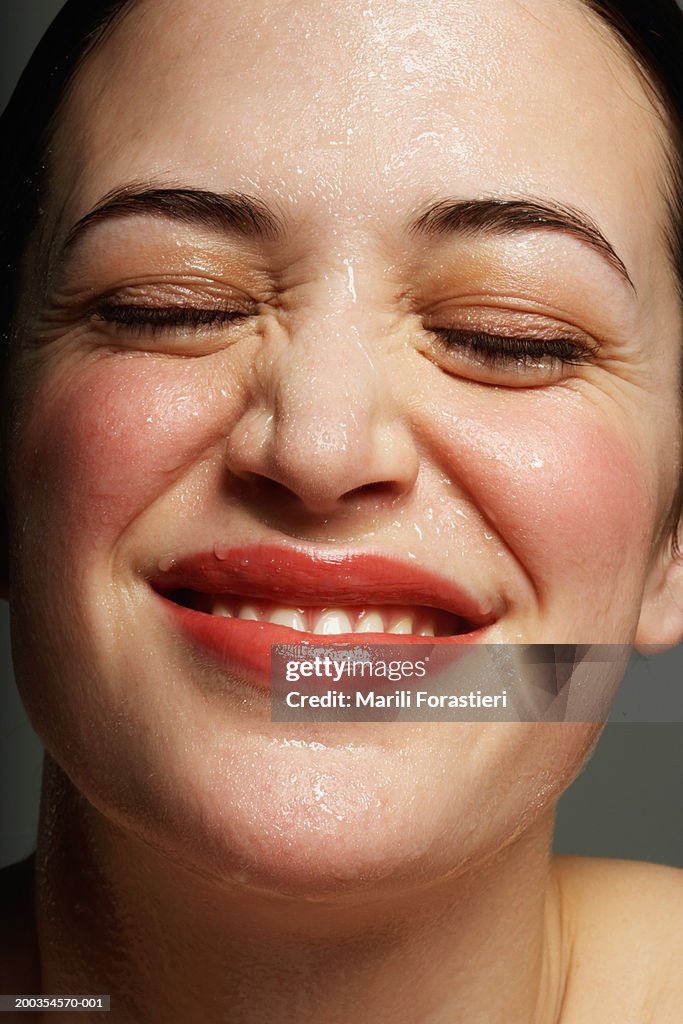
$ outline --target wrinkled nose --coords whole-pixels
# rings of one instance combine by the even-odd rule
[[[231,473],[274,496],[273,489],[308,513],[325,516],[359,501],[388,505],[413,487],[418,473],[418,454],[382,357],[373,355],[373,344],[356,329],[333,330],[323,316],[324,331],[300,330],[276,358],[264,359],[259,370],[259,388],[255,399],[232,429],[228,438],[227,459]]]

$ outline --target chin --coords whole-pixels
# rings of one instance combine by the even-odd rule
[[[280,896],[313,899],[385,888],[409,879],[419,860],[429,860],[428,821],[415,811],[415,797],[409,786],[409,775],[396,751],[350,743],[345,747],[321,749],[320,741],[293,747],[291,739],[267,745],[261,752],[232,750],[184,767],[165,793],[163,813],[157,812],[150,841],[196,873],[229,886],[234,884]],[[172,832],[167,823],[175,822]]]
[[[454,729],[392,726],[382,734],[371,725],[336,733],[334,743],[308,738],[301,728],[296,736],[247,734],[221,730],[184,745],[169,743],[174,761],[143,771],[138,757],[132,778],[123,779],[99,806],[103,813],[194,877],[239,896],[252,891],[274,899],[364,901],[405,893],[467,871],[473,865],[486,861],[532,823],[572,773],[591,738],[573,726],[563,727],[559,745],[556,725],[542,728],[515,723],[510,726],[456,725]],[[548,781],[549,746],[555,745],[556,778]],[[525,781],[512,794],[509,785],[513,764]]]

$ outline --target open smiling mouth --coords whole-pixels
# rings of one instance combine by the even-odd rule
[[[310,607],[302,603],[289,605],[234,594],[212,595],[186,590],[179,590],[164,595],[170,600],[184,607],[212,615],[252,622],[266,623],[320,636],[338,636],[348,634],[377,634],[397,636],[414,635],[430,638],[452,636],[472,632],[473,626],[465,620],[440,609],[405,605],[354,606],[333,607],[325,606]]]
[[[173,620],[189,643],[260,688],[269,690],[271,646],[275,644],[340,644],[354,642],[385,644],[459,644],[483,642],[487,628],[497,619],[491,604],[484,603],[448,581],[410,565],[381,556],[358,554],[329,555],[269,546],[222,550],[217,549],[174,560],[148,580]]]

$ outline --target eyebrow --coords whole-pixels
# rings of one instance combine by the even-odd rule
[[[140,184],[130,184],[111,191],[70,229],[63,247],[67,250],[93,225],[109,219],[137,214],[156,214],[185,223],[271,241],[281,237],[285,231],[284,221],[275,210],[262,200],[238,191],[223,193],[187,187],[152,187]],[[409,233],[435,237],[453,234],[470,235],[502,235],[531,230],[554,230],[573,235],[602,255],[636,292],[634,284],[624,263],[592,218],[572,206],[531,198],[492,198],[443,200],[432,203],[409,224]]]
[[[191,188],[162,188],[131,184],[111,191],[71,228],[64,243],[64,249],[69,249],[91,226],[109,219],[136,215],[160,215],[189,224],[202,226],[214,231],[236,233],[243,236],[272,240],[282,235],[283,225],[275,211],[259,199],[237,191],[222,193]]]
[[[433,203],[412,221],[409,229],[411,233],[435,237],[449,234],[476,235],[503,235],[532,230],[553,230],[572,235],[588,245],[603,256],[611,266],[617,270],[635,292],[635,287],[626,266],[614,248],[590,217],[572,206],[534,199],[518,198],[484,198],[472,200],[445,200]]]

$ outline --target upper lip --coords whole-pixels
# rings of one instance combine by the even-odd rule
[[[500,616],[492,601],[477,597],[460,585],[411,563],[385,555],[357,552],[321,552],[270,545],[260,545],[223,549],[219,548],[166,560],[168,564],[149,577],[151,587],[165,595],[178,590],[189,590],[216,595],[231,594],[294,605],[331,606],[385,604],[413,604],[441,609],[460,617],[477,627],[488,625]]]

